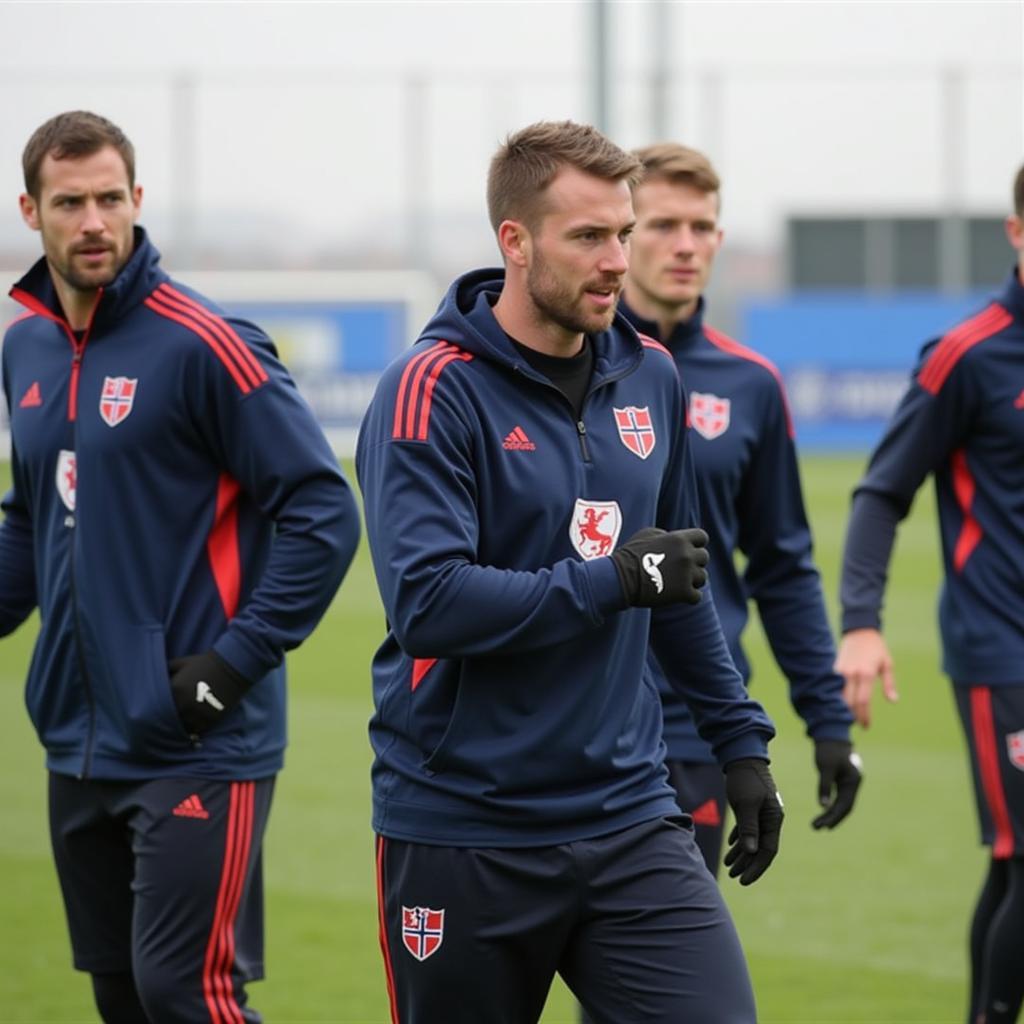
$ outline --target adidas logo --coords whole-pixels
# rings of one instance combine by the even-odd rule
[[[507,450],[511,450],[532,451],[536,450],[536,445],[530,441],[528,437],[521,427],[517,425],[505,438],[503,442],[503,448]]]
[[[20,400],[19,405],[22,408],[37,407],[42,405],[42,400],[39,383],[35,380],[31,385]]]
[[[717,805],[714,799],[709,799],[690,813],[694,824],[708,826],[717,826],[721,824],[722,819]]]
[[[210,815],[203,805],[198,795],[194,793],[177,805],[172,812],[174,816],[204,819],[208,819]]]

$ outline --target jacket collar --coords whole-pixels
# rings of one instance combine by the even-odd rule
[[[1019,270],[1016,264],[1005,281],[1001,290],[996,296],[997,301],[1008,310],[1018,323],[1024,324],[1024,284],[1022,284]]]
[[[705,299],[701,296],[694,314],[689,319],[677,323],[668,338],[662,338],[657,323],[640,316],[629,306],[624,297],[619,300],[619,310],[629,321],[638,332],[660,342],[671,350],[683,350],[697,343],[703,336],[703,323],[705,308]]]
[[[92,318],[92,324],[115,322],[140,303],[162,282],[168,280],[168,276],[159,266],[160,255],[143,228],[134,228],[134,247],[132,255],[113,281],[102,289],[100,300]],[[42,256],[10,290],[11,297],[27,307],[64,323],[66,319],[58,298],[46,258]]]

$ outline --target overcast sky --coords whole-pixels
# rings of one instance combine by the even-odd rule
[[[492,148],[507,131],[539,118],[593,119],[590,2],[376,2],[370,3],[7,3],[0,5],[0,196],[0,232],[22,231],[16,213],[21,147],[36,125],[58,110],[88,106],[123,124],[139,150],[139,177],[147,189],[147,215],[165,230],[232,231],[245,245],[288,250],[350,238],[369,246],[415,248],[417,233],[429,236],[429,247],[487,234],[482,180]],[[707,150],[725,178],[726,225],[734,238],[777,242],[786,213],[802,211],[934,209],[953,202],[980,212],[1005,212],[1011,174],[1024,158],[1024,2],[729,3],[671,3],[659,50],[657,5],[643,2],[610,3],[610,134],[626,146],[653,141],[651,74],[663,54],[670,75],[667,134]]]

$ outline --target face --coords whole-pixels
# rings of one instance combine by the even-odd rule
[[[527,294],[540,317],[572,335],[600,332],[610,327],[626,273],[629,239],[634,222],[630,191],[626,182],[610,182],[566,166],[560,171],[546,191],[543,212],[534,231],[524,231],[523,255],[525,264]]]
[[[637,222],[634,234],[626,294],[631,306],[639,313],[652,319],[667,317],[677,320],[687,319],[693,313],[709,279],[715,257],[724,237],[718,226],[718,197],[716,193],[705,193],[690,185],[655,179],[636,187],[634,198]]]
[[[58,286],[62,283],[75,292],[91,292],[112,282],[131,255],[133,247],[133,228],[140,211],[142,191],[140,186],[130,187],[127,169],[120,154],[111,147],[106,147],[84,158],[56,160],[48,154],[40,167],[39,199],[24,193],[20,198],[22,215],[27,225],[41,233],[43,249]]]

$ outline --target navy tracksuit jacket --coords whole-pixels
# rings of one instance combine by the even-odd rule
[[[1020,686],[1024,681],[1024,287],[1015,267],[999,293],[978,313],[923,347],[909,385],[855,492],[845,551],[841,592],[844,631],[862,627],[880,628],[882,599],[896,523],[908,513],[914,496],[928,474],[934,474],[945,576],[939,608],[944,670],[959,686]]]
[[[702,733],[721,762],[764,754],[773,729],[762,709],[747,697],[727,650],[709,590],[700,604],[658,610],[627,609],[614,564],[606,555],[643,526],[681,528],[699,521],[681,389],[670,355],[659,344],[641,341],[621,315],[609,331],[593,336],[594,371],[579,423],[565,395],[524,362],[490,310],[503,285],[502,270],[485,270],[457,279],[417,344],[385,371],[361,430],[356,456],[370,544],[390,631],[373,662],[374,829],[385,836],[414,842],[469,846],[537,846],[610,833],[678,810],[665,772],[660,699],[646,658],[650,636],[671,681],[690,702]]]
[[[134,254],[101,296],[84,336],[77,339],[64,319],[44,258],[10,292],[28,310],[6,332],[2,350],[3,388],[11,415],[13,487],[4,499],[0,530],[0,636],[10,632],[38,605],[41,623],[27,682],[26,701],[52,771],[106,780],[188,775],[244,780],[271,775],[280,769],[285,741],[284,652],[301,642],[324,613],[355,550],[359,529],[355,500],[313,415],[278,360],[272,342],[252,324],[226,317],[209,301],[168,278],[143,230],[137,228]],[[167,660],[212,649],[254,684],[238,706],[194,748],[175,710],[168,682]]]
[[[709,534],[709,574],[728,647],[745,683],[751,670],[740,641],[748,620],[748,601],[754,599],[774,656],[789,682],[791,700],[813,738],[848,740],[852,715],[842,699],[842,681],[833,668],[836,653],[812,550],[812,539],[804,508],[792,422],[780,374],[766,358],[704,324],[704,299],[692,318],[677,325],[670,339],[660,339],[672,353],[688,396],[691,450],[700,495],[702,524]],[[670,759],[691,762],[713,762],[712,752],[698,734],[689,711],[657,669],[664,706],[666,742]],[[642,334],[658,338],[658,325],[640,317],[621,300],[619,308]],[[746,558],[740,571],[733,558],[738,549]]]

